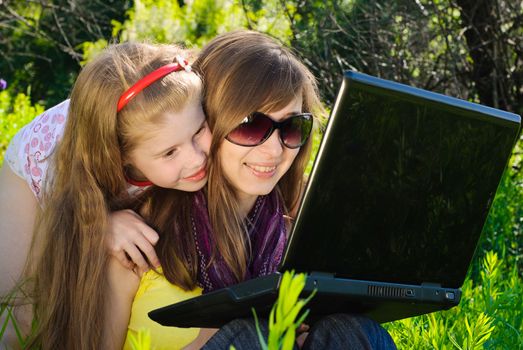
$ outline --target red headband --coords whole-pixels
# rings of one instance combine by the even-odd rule
[[[159,68],[148,74],[135,83],[135,84],[122,94],[118,102],[117,107],[117,112],[120,112],[127,103],[132,99],[141,91],[150,85],[157,80],[163,77],[172,72],[179,71],[183,69],[190,73],[191,68],[187,60],[186,60],[178,56],[176,58],[177,62],[175,63],[168,64]]]

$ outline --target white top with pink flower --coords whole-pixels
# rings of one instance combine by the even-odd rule
[[[42,187],[46,182],[46,176],[49,176],[48,172],[50,160],[55,150],[57,145],[62,138],[64,132],[69,105],[69,99],[47,110],[21,129],[13,138],[4,156],[4,160],[10,167],[12,171],[26,181],[40,203],[42,195]],[[129,184],[128,192],[132,194],[145,189]]]
[[[45,182],[45,179],[49,165],[49,158],[53,153],[57,144],[61,139],[64,131],[66,118],[70,100],[66,100],[41,114],[34,119],[20,130],[12,139],[4,157],[4,161],[8,163],[13,172],[22,178],[26,181],[37,198],[39,202],[42,194],[42,186]]]

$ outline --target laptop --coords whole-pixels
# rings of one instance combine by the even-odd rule
[[[302,297],[306,297],[316,288],[317,293],[306,307],[311,310],[306,322],[312,324],[322,316],[342,312],[363,314],[381,323],[451,308],[459,304],[463,284],[491,205],[520,128],[520,116],[507,112],[355,72],[344,73],[343,81],[323,138],[278,272],[250,280],[151,311],[148,317],[165,326],[217,328],[236,318],[252,317],[251,307],[260,315],[267,316],[276,298],[283,271],[294,270],[308,275]]]

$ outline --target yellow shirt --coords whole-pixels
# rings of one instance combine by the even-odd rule
[[[186,291],[168,282],[164,276],[150,270],[142,276],[138,290],[133,301],[130,320],[124,350],[132,350],[129,338],[129,334],[134,334],[135,339],[139,330],[146,330],[150,335],[152,350],[173,349],[180,349],[192,342],[197,336],[199,332],[199,328],[187,328],[165,327],[151,320],[147,315],[149,311],[161,307],[200,295],[202,291],[199,287],[191,291]]]

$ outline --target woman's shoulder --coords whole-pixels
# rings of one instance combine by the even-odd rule
[[[42,187],[49,166],[48,162],[56,147],[62,138],[65,127],[69,105],[69,100],[66,100],[61,103],[47,110],[33,119],[30,123],[24,126],[12,139],[5,155],[5,159],[15,174],[16,174],[26,181],[37,198],[40,200]]]

